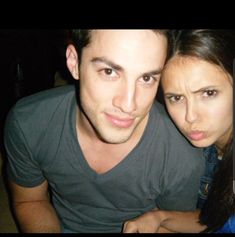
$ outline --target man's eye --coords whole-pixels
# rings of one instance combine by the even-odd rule
[[[119,78],[119,75],[118,74],[114,69],[110,68],[103,68],[99,70],[99,73],[102,78],[106,80],[113,80]]]
[[[151,79],[151,77],[149,76],[144,76],[143,79],[145,82],[149,82]]]
[[[113,71],[113,70],[109,68],[105,68],[104,71],[106,75],[112,75]]]
[[[149,75],[144,75],[140,80],[142,83],[147,84],[152,84],[156,81],[158,80],[154,77]]]

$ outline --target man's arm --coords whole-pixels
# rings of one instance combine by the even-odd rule
[[[48,192],[48,185],[47,180],[40,185],[36,187],[30,188],[23,187],[16,184],[17,183],[10,182],[10,186],[12,195],[13,205],[16,217],[18,221],[21,231],[25,233],[56,233],[61,232],[60,222],[54,209],[50,202]]]
[[[184,233],[198,233],[204,230],[207,227],[198,223],[200,210],[183,212],[179,211],[168,211],[156,210],[152,210],[132,220],[125,222],[123,230],[124,233],[152,233],[161,232],[161,227],[171,232]]]

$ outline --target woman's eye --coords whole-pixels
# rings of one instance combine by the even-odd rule
[[[174,96],[170,96],[166,98],[172,103],[176,103],[182,100],[184,98],[182,96],[178,95]]]
[[[203,92],[203,96],[208,97],[213,97],[217,95],[217,91],[215,90],[207,90]]]

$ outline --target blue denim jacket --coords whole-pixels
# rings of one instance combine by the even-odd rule
[[[219,162],[218,155],[217,151],[214,145],[208,147],[203,149],[203,151],[205,159],[206,164],[205,165],[205,172],[203,176],[201,177],[200,182],[200,186],[199,193],[198,197],[197,208],[201,209],[204,203],[207,198],[209,189],[210,189],[213,178],[213,176],[217,168]]]
[[[232,216],[231,216],[221,229],[220,229],[214,233],[235,233],[235,215],[234,215]]]
[[[213,176],[217,168],[220,161],[218,158],[217,150],[216,150],[215,146],[211,146],[203,149],[206,164],[205,165],[205,172],[200,181],[200,187],[198,200],[197,207],[201,209],[204,203],[207,198],[208,192],[211,186],[211,183],[213,179]],[[222,228],[215,232],[216,233],[235,233],[235,215],[232,215],[224,225]]]

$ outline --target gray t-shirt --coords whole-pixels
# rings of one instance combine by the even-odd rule
[[[87,232],[94,233],[121,232],[123,222],[138,216],[147,211],[157,207],[169,210],[195,210],[198,194],[200,177],[204,170],[204,162],[202,150],[193,147],[188,142],[178,131],[167,115],[162,105],[155,102],[151,110],[148,123],[143,135],[136,147],[117,165],[109,171],[103,174],[98,174],[92,170],[84,157],[77,139],[75,124],[76,112],[77,107],[74,86],[68,85],[41,92],[23,99],[18,102],[9,113],[5,128],[5,143],[9,160],[7,168],[9,179],[22,186],[31,187],[39,185],[46,179],[50,186],[53,204],[64,228],[77,232]]]

